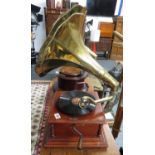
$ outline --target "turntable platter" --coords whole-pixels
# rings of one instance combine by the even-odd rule
[[[57,104],[58,109],[62,112],[71,116],[76,117],[76,116],[85,115],[91,112],[95,109],[95,105],[91,104],[86,105],[84,108],[82,108],[77,104],[79,99],[84,96],[88,96],[93,98],[94,100],[95,98],[95,97],[87,92],[80,91],[76,90],[78,91],[67,91],[63,92]]]

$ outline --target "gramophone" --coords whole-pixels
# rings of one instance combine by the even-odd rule
[[[112,99],[114,94],[117,89],[119,84],[103,67],[98,64],[96,60],[96,55],[89,48],[85,46],[83,39],[85,18],[86,16],[86,8],[79,5],[76,5],[64,14],[60,16],[54,24],[47,38],[41,48],[39,54],[35,70],[38,75],[43,76],[47,73],[53,69],[60,67],[58,77],[53,89],[54,93],[53,97],[50,100],[51,107],[46,125],[44,140],[44,146],[47,147],[57,148],[66,147],[76,147],[80,149],[85,148],[107,148],[108,145],[106,139],[103,128],[103,124],[105,123],[104,111],[102,108],[101,103]],[[112,93],[110,96],[100,99],[99,98],[97,92],[85,82],[85,80],[88,74],[92,74],[112,88]]]

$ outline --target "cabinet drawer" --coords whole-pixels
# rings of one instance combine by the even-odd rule
[[[96,43],[97,49],[99,51],[107,51],[111,50],[112,39],[110,38],[100,38],[100,42]]]
[[[100,36],[101,34],[101,37],[112,37],[113,35],[114,28],[114,24],[112,23],[100,22],[99,27],[99,28],[101,32]]]
[[[100,38],[100,41],[96,43],[96,49],[97,51],[101,51],[105,52],[106,51],[110,51],[111,49],[112,42],[112,38]],[[89,41],[87,41],[86,46],[89,46],[87,47],[91,48],[91,42]]]
[[[56,15],[51,14],[47,14],[46,17],[46,27],[47,33],[46,31],[47,34],[47,36],[50,31],[52,27],[52,26],[57,19],[58,19],[59,15],[60,14],[54,14]]]

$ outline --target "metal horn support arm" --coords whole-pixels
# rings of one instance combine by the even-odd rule
[[[79,102],[79,107],[83,108],[84,107],[88,104],[92,104],[97,105],[95,104],[101,103],[107,101],[109,101],[113,99],[113,96],[108,96],[101,99],[94,100],[94,99],[88,96],[83,96]]]

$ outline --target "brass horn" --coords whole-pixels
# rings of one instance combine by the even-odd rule
[[[69,66],[78,67],[89,72],[90,73],[94,75],[98,78],[105,82],[108,82],[111,87],[113,88],[117,88],[119,84],[100,64],[95,60],[96,55],[86,46],[85,45],[83,41],[84,27],[85,20],[86,14],[86,8],[83,7],[79,5],[74,6],[74,7],[64,14],[60,16],[54,24],[47,38],[42,46],[40,50],[39,55],[35,69],[37,74],[41,76],[53,69],[62,66]]]

